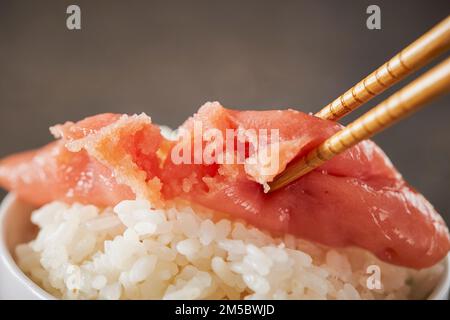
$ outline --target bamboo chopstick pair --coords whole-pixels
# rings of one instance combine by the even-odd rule
[[[409,84],[332,136],[294,163],[281,173],[270,184],[270,193],[294,181],[318,167],[338,154],[353,146],[361,141],[369,138],[423,107],[424,104],[437,97],[450,92],[450,58],[447,59]],[[319,111],[316,116],[324,119],[338,120],[404,78],[413,71],[426,64],[436,57],[450,48],[450,15],[448,17],[357,84],[349,90]]]

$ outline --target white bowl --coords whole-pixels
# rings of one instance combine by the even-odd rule
[[[55,298],[42,289],[23,273],[16,264],[13,258],[16,245],[30,241],[36,234],[37,230],[30,220],[30,215],[33,207],[17,199],[16,195],[9,193],[0,205],[0,299],[15,299],[38,300],[50,300]]]
[[[33,239],[38,229],[31,223],[30,216],[33,207],[19,200],[11,193],[5,197],[0,206],[0,299],[16,299],[39,300],[54,300],[55,298],[42,289],[24,274],[16,264],[13,258],[14,254],[14,249],[18,244],[27,242]],[[447,300],[450,287],[450,254],[445,260],[445,270],[440,280],[435,288],[428,298],[430,300]]]

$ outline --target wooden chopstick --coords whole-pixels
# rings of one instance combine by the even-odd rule
[[[316,114],[316,116],[325,119],[336,121],[368,101],[405,77],[413,71],[426,64],[436,57],[450,48],[450,16],[449,16],[430,30],[372,73],[342,95],[326,106]]]
[[[270,183],[270,192],[274,191],[288,184],[313,170],[332,158],[355,145],[361,141],[367,139],[380,132],[414,112],[420,109],[426,103],[439,96],[450,92],[450,58],[447,59],[378,105],[346,127],[336,133],[306,155],[297,162],[290,166]]]

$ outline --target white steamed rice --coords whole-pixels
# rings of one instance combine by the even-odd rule
[[[383,263],[365,251],[358,249],[330,249],[288,236],[275,238],[241,222],[232,222],[225,219],[214,221],[211,215],[191,208],[160,210],[153,210],[147,200],[122,201],[113,209],[100,210],[94,206],[69,205],[56,201],[35,211],[32,215],[32,222],[39,226],[40,230],[35,240],[17,247],[16,256],[20,268],[45,290],[57,297],[65,299],[390,299],[423,298],[435,284],[443,266],[439,265],[427,270],[415,271]],[[371,265],[378,265],[381,271],[381,289],[370,290],[367,286],[367,268]]]

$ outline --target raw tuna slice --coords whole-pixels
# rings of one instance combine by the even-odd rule
[[[52,127],[51,131],[59,140],[40,149],[7,157],[0,162],[0,185],[17,193],[22,199],[38,206],[56,200],[104,206],[111,206],[125,199],[133,199],[137,196],[152,199],[159,200],[159,182],[151,179],[159,169],[156,153],[163,141],[158,128],[152,124],[150,118],[144,115],[133,116],[110,114],[101,114],[75,123],[69,122],[65,124]]]
[[[85,151],[74,153],[69,151],[64,145],[63,141],[56,141],[38,150],[25,152],[5,158],[0,164],[0,183],[4,188],[14,191],[23,199],[36,206],[40,206],[55,200],[70,202],[91,203],[101,206],[106,206],[110,205],[119,199],[134,199],[134,194],[128,186],[123,184],[118,184],[110,169],[95,159],[89,156]]]
[[[186,200],[232,217],[244,219],[257,227],[279,234],[287,233],[330,246],[357,246],[371,251],[384,261],[415,268],[429,267],[442,259],[450,249],[449,234],[444,222],[427,200],[407,185],[382,151],[372,141],[365,141],[329,161],[321,167],[286,187],[273,193],[265,193],[263,186],[270,181],[294,159],[303,155],[342,127],[338,124],[293,110],[255,111],[240,111],[225,109],[217,103],[207,103],[179,129],[180,133],[189,133],[175,141],[170,141],[162,137],[159,128],[145,115],[130,116],[106,114],[52,128],[52,132],[59,140],[42,149],[9,157],[0,162],[0,185],[19,194],[26,201],[39,205],[55,200],[75,201],[103,206],[114,205],[122,200],[135,197],[150,199],[155,206],[169,205],[172,200]],[[180,163],[174,158],[181,146],[189,146],[192,153],[198,141],[203,149],[209,146],[220,146],[216,140],[205,142],[195,128],[200,121],[203,130],[212,129],[226,136],[228,130],[263,130],[278,129],[278,139],[268,138],[267,148],[277,144],[280,150],[277,171],[268,173],[264,165],[247,162],[256,155],[249,142],[233,136],[233,147],[217,147],[214,154],[230,155],[247,161],[240,164],[215,161],[208,163],[195,163],[196,155],[187,154],[192,163]],[[241,142],[243,149],[236,147]]]
[[[190,189],[180,191],[180,196],[214,210],[227,213],[243,219],[260,228],[281,234],[288,233],[327,245],[339,247],[353,245],[368,249],[384,261],[416,268],[421,268],[432,265],[444,257],[450,249],[449,234],[444,221],[425,198],[408,186],[380,148],[371,141],[365,141],[329,161],[320,168],[275,193],[266,194],[259,183],[272,180],[273,176],[252,176],[247,167],[220,165],[215,174],[200,178],[198,174],[192,177],[193,170],[182,170],[185,174],[181,183],[179,179],[165,176],[163,180],[179,186],[191,185]],[[207,104],[182,127],[192,130],[193,120],[201,121],[209,126],[220,128],[220,123],[226,123],[228,128],[280,128],[280,143],[290,143],[287,160],[280,155],[280,171],[284,170],[285,165],[295,157],[302,156],[341,127],[335,123],[321,120],[293,110],[256,112],[227,110],[217,104]],[[176,171],[173,164],[171,170],[164,171],[168,175]]]

